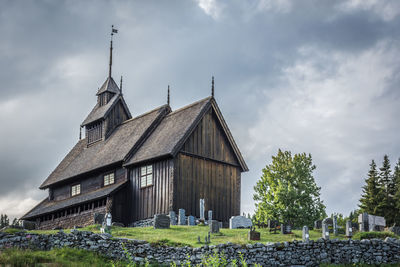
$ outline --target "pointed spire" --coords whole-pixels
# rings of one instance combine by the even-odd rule
[[[109,78],[111,78],[112,68],[112,58],[113,42],[113,37],[114,33],[118,33],[118,30],[116,29],[114,29],[114,25],[112,25],[111,37],[110,44],[110,51],[109,68]]]
[[[170,86],[168,85],[167,101],[167,104],[170,105]]]
[[[122,84],[123,78],[121,74],[120,85],[120,92],[122,96]]]
[[[211,95],[213,99],[214,97],[214,76],[212,76],[212,89],[211,87],[212,91],[211,89]]]

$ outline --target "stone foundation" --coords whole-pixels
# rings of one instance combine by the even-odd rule
[[[104,207],[99,207],[94,209],[81,212],[82,213],[73,214],[50,220],[41,222],[37,222],[37,229],[43,230],[62,229],[70,229],[76,227],[83,227],[95,224],[94,219],[94,213],[105,213],[107,207],[103,206]]]

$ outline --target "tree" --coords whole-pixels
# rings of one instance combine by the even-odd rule
[[[382,199],[379,199],[381,195],[381,192],[379,186],[379,179],[376,164],[374,160],[372,160],[368,174],[368,178],[365,179],[365,184],[362,189],[363,189],[362,197],[361,197],[359,206],[361,210],[361,212],[366,212],[370,214],[374,214],[376,215],[377,210],[376,210],[381,200]]]
[[[395,183],[394,191],[395,193],[394,197],[395,215],[395,223],[398,225],[400,225],[400,157],[395,167],[394,168],[393,179]]]
[[[278,150],[278,154],[272,157],[272,163],[268,165],[262,170],[263,174],[254,188],[255,192],[253,197],[256,202],[256,211],[255,213],[257,221],[267,223],[267,219],[278,220],[285,223],[290,222],[296,227],[301,227],[305,225],[311,226],[315,220],[326,217],[325,206],[320,198],[320,188],[316,184],[312,172],[317,168],[313,165],[311,155],[301,154],[296,154],[292,157],[291,152]]]
[[[6,226],[9,226],[9,220],[7,215],[5,214],[3,215],[2,213],[0,216],[0,228],[2,228]]]
[[[380,167],[379,181],[380,195],[379,199],[380,201],[377,208],[377,215],[385,217],[387,225],[390,225],[394,223],[395,217],[394,211],[395,207],[394,201],[395,189],[395,184],[394,177],[391,173],[390,161],[387,155],[385,155],[383,161],[381,169]]]

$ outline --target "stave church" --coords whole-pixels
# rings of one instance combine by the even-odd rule
[[[230,216],[240,215],[241,193],[241,173],[249,170],[214,98],[214,80],[212,80],[212,95],[176,110],[172,110],[169,104],[169,90],[166,104],[139,115],[132,115],[122,94],[122,78],[119,87],[111,76],[113,41],[111,36],[110,50],[109,75],[96,94],[97,101],[92,110],[79,126],[85,131],[76,144],[54,170],[43,182],[39,188],[48,191],[48,196],[24,215],[21,219],[35,222],[37,229],[49,229],[83,227],[95,223],[96,214],[111,213],[113,221],[127,226],[139,221],[151,218],[156,214],[165,214],[183,208],[187,215],[200,216],[199,199],[205,199],[205,210],[213,210],[213,219],[228,223]],[[117,32],[113,28],[112,35]]]

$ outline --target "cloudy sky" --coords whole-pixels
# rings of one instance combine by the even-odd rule
[[[252,189],[261,174],[261,169],[268,163],[279,148],[297,153],[304,152],[311,153],[316,166],[315,177],[329,214],[336,211],[347,215],[357,205],[364,179],[373,158],[380,165],[384,154],[388,154],[394,164],[400,156],[400,1],[376,0],[323,1],[267,0],[95,1],[22,1],[0,0],[0,77],[1,85],[0,108],[0,213],[6,213],[13,217],[20,216],[47,195],[37,188],[78,140],[80,124],[95,104],[95,93],[107,76],[110,25],[114,24],[119,31],[114,44],[114,78],[124,77],[124,95],[133,115],[138,115],[166,102],[166,88],[170,83],[172,108],[176,109],[209,95],[211,75],[216,78],[216,99],[251,170],[242,175],[242,212],[253,212]]]

